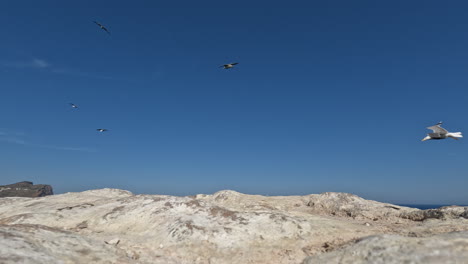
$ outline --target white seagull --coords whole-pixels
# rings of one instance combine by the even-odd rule
[[[96,131],[103,133],[101,132],[105,132],[109,130],[107,129],[100,128],[95,130],[98,130]]]
[[[235,63],[231,63],[220,66],[220,68],[227,69],[233,68],[234,66],[238,64],[237,62]]]
[[[445,129],[441,127],[442,122],[439,122],[439,123],[433,126],[426,128],[433,131],[433,133],[428,133],[427,136],[421,141],[432,140],[436,140],[445,139],[449,137],[458,140],[458,139],[463,137],[461,132],[449,132]]]
[[[78,106],[72,103],[69,103],[72,108],[77,109],[78,107]]]

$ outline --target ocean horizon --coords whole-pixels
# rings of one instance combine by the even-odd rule
[[[452,206],[456,204],[398,204],[396,205],[403,206],[413,208],[415,208],[423,210],[431,209],[435,209],[446,206]],[[455,205],[458,206],[468,206],[468,205]]]

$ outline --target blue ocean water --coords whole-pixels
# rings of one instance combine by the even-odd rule
[[[399,206],[403,206],[408,207],[415,208],[423,210],[431,209],[435,209],[446,206],[450,206],[454,204],[398,204]],[[467,206],[465,205],[458,205],[461,206]]]

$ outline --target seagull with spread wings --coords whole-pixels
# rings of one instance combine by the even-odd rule
[[[436,140],[445,139],[449,137],[458,140],[458,139],[463,137],[461,132],[449,132],[445,129],[441,127],[442,122],[439,122],[439,123],[433,126],[426,128],[433,131],[433,133],[428,133],[427,136],[421,141],[432,140]]]
[[[98,130],[96,131],[103,133],[101,132],[105,132],[109,130],[107,129],[100,128],[95,130]]]
[[[105,31],[110,35],[110,31],[104,26],[100,23],[95,21],[93,21],[94,23],[98,25],[101,29]]]
[[[72,103],[69,103],[70,106],[75,109],[78,109],[78,106]]]
[[[235,65],[240,64],[236,62],[237,63],[231,63],[220,66],[220,68],[227,69],[233,68]]]

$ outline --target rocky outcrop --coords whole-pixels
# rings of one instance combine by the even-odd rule
[[[53,191],[51,185],[44,185],[40,184],[36,185],[33,185],[33,182],[25,181],[13,184],[0,186],[0,197],[41,197],[49,195],[53,195]]]
[[[59,229],[40,225],[0,225],[0,263],[20,263],[24,264],[53,263],[127,263],[128,258],[123,251],[120,251],[114,247],[105,244],[97,240]]]
[[[82,263],[266,263],[302,263],[305,258],[339,250],[345,245],[369,236],[384,234],[394,234],[402,237],[423,238],[448,232],[468,231],[468,219],[454,216],[463,215],[464,208],[440,208],[447,217],[421,219],[414,216],[426,211],[366,200],[351,194],[329,193],[300,196],[270,196],[249,195],[227,190],[210,195],[201,194],[189,197],[182,197],[159,195],[135,195],[126,191],[111,188],[43,197],[38,199],[15,197],[0,199],[0,229],[27,240],[31,246],[41,241],[55,241],[54,234],[43,235],[44,228],[53,233],[59,232],[63,239],[67,238],[86,241],[82,243],[59,243],[53,248],[46,248],[36,245],[34,251],[42,251],[56,262],[38,261],[34,263],[68,263],[60,251],[66,251],[68,255],[79,258],[83,249],[80,245],[89,245],[89,256],[97,255],[96,261]],[[5,247],[12,257],[26,254],[20,247]],[[0,238],[4,244],[17,239],[7,235]],[[18,232],[17,228],[28,228],[29,232]],[[19,263],[7,259],[1,263]]]
[[[437,208],[439,209],[420,210],[408,212],[405,212],[400,215],[403,218],[409,219],[415,221],[423,221],[429,219],[452,219],[463,218],[468,219],[468,207],[456,206],[446,206],[448,207]]]
[[[448,263],[461,264],[468,263],[468,232],[458,232],[439,235],[423,238],[406,237],[395,235],[384,235],[372,236],[361,239],[351,245],[347,246],[335,251],[307,258],[302,264],[315,264],[319,263],[336,264],[370,264],[381,263],[390,264],[413,263],[435,264]]]

